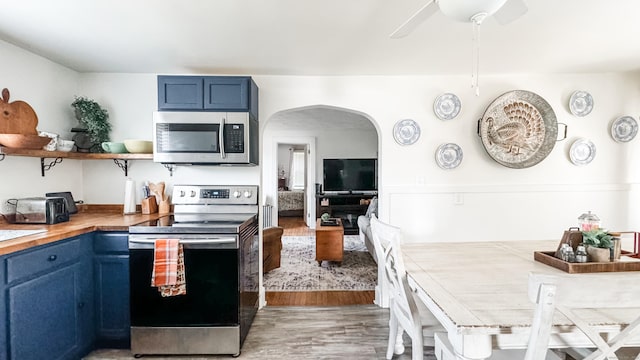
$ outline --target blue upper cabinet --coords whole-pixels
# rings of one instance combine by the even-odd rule
[[[203,110],[203,78],[195,76],[158,76],[158,110]]]
[[[231,76],[158,76],[158,109],[162,111],[183,110],[204,111],[249,112],[253,118],[258,119],[258,90],[257,86],[251,77]]]

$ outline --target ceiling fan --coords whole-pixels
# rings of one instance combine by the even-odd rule
[[[481,23],[489,16],[494,17],[498,23],[505,25],[515,20],[525,14],[529,10],[523,0],[429,0],[427,3],[390,34],[391,39],[396,39],[404,37],[408,35],[423,22],[439,10],[446,16],[458,21],[470,23],[473,25],[473,56],[472,85],[476,90],[476,95],[479,95],[478,78],[479,56],[479,36],[478,29]]]

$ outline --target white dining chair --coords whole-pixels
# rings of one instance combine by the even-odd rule
[[[389,307],[390,311],[389,330],[389,337],[386,358],[391,359],[394,354],[403,354],[404,348],[402,335],[405,331],[411,339],[412,360],[419,360],[423,359],[424,346],[434,346],[434,332],[445,332],[437,320],[420,300],[414,298],[414,293],[409,286],[405,268],[400,249],[401,235],[400,229],[380,221],[373,215],[371,219],[372,234],[374,241],[379,243],[384,255],[384,262],[385,272],[389,285]]]
[[[618,359],[614,353],[633,337],[640,338],[640,286],[636,283],[623,282],[623,279],[607,279],[606,284],[599,282],[597,277],[591,277],[580,274],[569,276],[559,276],[531,273],[529,278],[528,298],[536,304],[530,337],[525,360],[544,360],[547,353],[552,332],[553,317],[559,313],[565,317],[591,341],[592,345],[580,349],[592,352],[583,359],[588,360]],[[591,326],[588,317],[589,312],[597,312],[604,310],[617,314],[632,314],[633,320],[619,332],[615,329],[604,337]],[[640,353],[635,359],[640,360]]]

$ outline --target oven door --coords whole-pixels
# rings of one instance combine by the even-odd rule
[[[200,327],[239,326],[239,263],[240,259],[237,235],[216,236],[212,235],[193,235],[160,234],[156,235],[131,235],[129,239],[130,263],[130,287],[131,325],[135,327]],[[168,237],[179,238],[184,250],[185,274],[187,294],[170,297],[161,297],[157,288],[151,286],[151,277],[154,259],[154,239]]]

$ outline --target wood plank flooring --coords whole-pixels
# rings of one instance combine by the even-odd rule
[[[265,297],[268,306],[330,306],[353,305],[366,305],[373,304],[375,293],[374,291],[307,291],[303,292],[266,292]],[[279,225],[284,229],[283,236],[311,236],[315,235],[315,231],[308,228],[302,217],[279,217]]]
[[[362,306],[320,307],[269,307],[261,309],[258,313],[243,345],[240,359],[249,360],[346,359],[353,360],[385,360],[388,334],[389,311],[373,305]],[[116,360],[133,359],[129,350],[102,349],[93,352],[83,359],[87,360]],[[232,359],[229,355],[209,356],[196,356],[149,357],[156,360],[164,359],[181,360]],[[405,336],[405,352],[401,355],[394,355],[393,360],[411,360],[410,340]],[[425,347],[424,360],[435,360],[432,347]]]
[[[302,217],[279,217],[278,226],[283,227],[284,231],[282,236],[315,236],[315,230],[308,228]]]
[[[350,305],[373,304],[375,293],[374,291],[307,291],[305,292],[266,292],[266,296],[267,306],[335,306]]]

